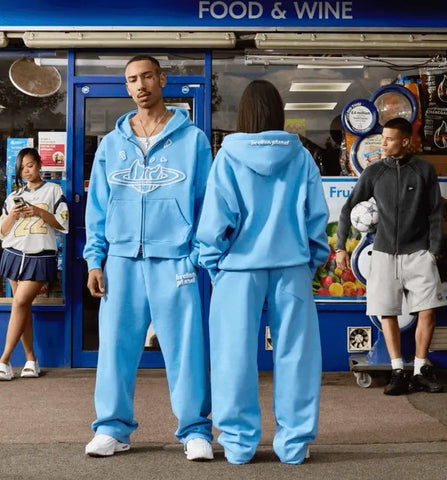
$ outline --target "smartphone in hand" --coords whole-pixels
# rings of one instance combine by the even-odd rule
[[[18,196],[13,198],[13,203],[14,201],[15,206],[19,208],[27,206],[27,202],[22,198],[24,197]]]

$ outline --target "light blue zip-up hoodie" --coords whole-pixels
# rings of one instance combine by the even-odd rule
[[[310,153],[305,149],[297,136],[283,131],[269,131],[256,134],[239,133],[228,135],[224,140],[215,160],[210,173],[197,235],[200,245],[199,263],[210,271],[211,277],[219,270],[233,271],[290,267],[308,264],[312,272],[327,259],[329,252],[326,231],[328,212],[319,171]]]
[[[84,256],[89,269],[100,268],[107,255],[137,257],[140,251],[144,257],[173,258],[190,257],[193,264],[197,266],[199,245],[194,238],[208,174],[212,160],[210,145],[206,135],[192,123],[186,110],[182,108],[169,107],[173,115],[145,157],[143,151],[130,126],[129,119],[136,114],[136,110],[128,113],[118,119],[115,129],[103,138],[96,153],[90,178],[85,219],[86,229],[86,241]]]

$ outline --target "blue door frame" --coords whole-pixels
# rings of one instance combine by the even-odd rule
[[[125,88],[125,79],[114,77],[91,77],[82,79],[78,77],[73,86],[73,134],[73,179],[72,200],[72,234],[74,238],[71,270],[72,274],[71,282],[72,286],[72,367],[97,367],[97,350],[85,350],[83,346],[83,295],[85,279],[84,275],[85,263],[81,256],[85,241],[84,212],[84,147],[86,98],[128,98],[128,94]],[[209,134],[209,118],[204,109],[208,90],[204,77],[190,76],[168,76],[168,84],[163,88],[164,98],[193,99],[193,117],[195,124]],[[158,351],[144,351],[139,367],[156,368],[164,367],[162,354]],[[201,290],[205,324],[208,317],[209,294],[209,282],[203,270],[199,275],[199,284]]]

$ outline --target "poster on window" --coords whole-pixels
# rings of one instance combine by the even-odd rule
[[[29,148],[34,146],[34,142],[33,138],[16,138],[8,137],[7,140],[6,171],[7,181],[7,194],[11,193],[12,187],[14,181],[15,173],[15,166],[17,155],[23,148]]]
[[[66,132],[39,132],[38,136],[39,148],[39,152],[42,162],[42,170],[49,171],[65,171],[66,167]]]
[[[13,138],[9,137],[7,140],[7,158],[6,169],[8,175],[14,175],[15,171],[15,164],[17,155],[22,148],[33,147],[33,138]]]
[[[327,177],[323,179],[323,186],[329,210],[329,222],[326,229],[330,248],[330,254],[326,262],[318,267],[313,282],[313,292],[317,299],[324,300],[364,300],[366,292],[365,280],[354,268],[348,271],[342,271],[336,266],[335,257],[336,232],[338,225],[338,220],[343,206],[355,185],[356,178]],[[361,248],[364,242],[366,249],[368,239],[351,227],[346,244],[346,249],[351,257],[356,248]]]

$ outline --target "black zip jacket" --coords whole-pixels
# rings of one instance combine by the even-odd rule
[[[398,160],[388,157],[379,162],[372,164],[363,171],[350,195],[342,209],[338,224],[336,249],[344,249],[350,225],[350,212],[357,203],[374,197],[378,206],[379,220],[375,236],[373,249],[390,254],[409,254],[419,250],[428,250],[433,254],[441,253],[443,217],[441,195],[436,172],[434,168],[429,162],[412,155],[408,155]]]

